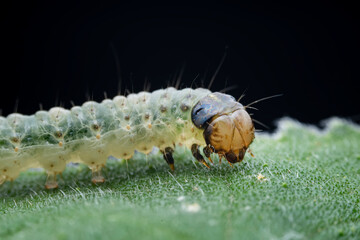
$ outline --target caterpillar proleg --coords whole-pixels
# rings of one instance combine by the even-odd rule
[[[210,154],[214,152],[225,158],[231,163],[240,162],[254,138],[254,128],[252,120],[244,106],[235,100],[232,96],[217,92],[213,93],[204,88],[192,89],[188,88],[180,90],[173,88],[168,88],[151,92],[141,92],[137,94],[131,94],[126,97],[122,96],[117,96],[111,100],[107,99],[100,103],[89,101],[80,106],[76,106],[68,110],[57,106],[47,111],[38,111],[34,115],[28,116],[15,113],[5,117],[0,117],[0,184],[6,181],[11,181],[18,177],[19,173],[27,169],[40,167],[45,169],[48,175],[45,188],[57,188],[56,176],[64,171],[66,164],[70,162],[86,164],[93,171],[92,181],[96,183],[103,182],[104,178],[101,174],[101,170],[110,155],[120,159],[130,159],[136,150],[148,154],[155,147],[159,148],[170,168],[174,170],[173,147],[179,143],[191,149],[194,157],[200,162],[209,167],[198,147],[204,145],[203,154],[211,161]]]

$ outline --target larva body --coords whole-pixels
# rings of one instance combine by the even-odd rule
[[[69,110],[58,107],[53,108],[48,111],[39,111],[33,115],[27,116],[15,113],[5,118],[0,116],[0,184],[7,180],[14,180],[23,171],[29,168],[40,167],[45,169],[48,174],[47,188],[57,188],[56,175],[61,173],[69,162],[79,162],[88,165],[93,173],[93,182],[102,182],[101,169],[105,164],[108,157],[112,156],[122,159],[130,159],[135,150],[148,154],[154,147],[158,147],[164,154],[165,159],[173,168],[173,162],[171,148],[177,144],[182,144],[192,149],[194,156],[201,162],[207,165],[199,152],[197,145],[208,146],[206,155],[210,155],[210,152],[216,152],[223,155],[231,162],[237,162],[227,157],[226,153],[237,148],[235,152],[240,149],[242,154],[238,153],[237,161],[241,161],[246,150],[254,137],[254,131],[251,119],[248,115],[241,121],[243,126],[232,126],[232,132],[235,128],[242,127],[248,134],[244,137],[234,133],[225,150],[223,146],[214,147],[210,144],[213,138],[217,136],[216,119],[239,111],[247,113],[241,105],[228,95],[217,93],[212,93],[206,89],[183,89],[167,88],[150,93],[146,92],[125,96],[116,96],[113,100],[107,99],[99,103],[91,101],[84,103],[81,107],[77,106]],[[214,108],[201,108],[214,98]],[[224,105],[218,104],[222,95],[227,96]],[[222,126],[223,122],[218,126],[226,132],[227,126]],[[233,139],[238,142],[240,147],[234,146]],[[230,136],[226,135],[224,139],[225,143]],[[214,109],[222,110],[214,113]],[[229,100],[234,102],[229,105]]]

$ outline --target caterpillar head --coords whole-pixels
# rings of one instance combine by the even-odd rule
[[[225,157],[230,163],[234,163],[242,161],[247,149],[254,139],[254,126],[251,117],[246,111],[243,105],[236,101],[233,97],[226,94],[215,92],[203,97],[193,108],[191,114],[192,121],[197,128],[204,129],[203,135],[207,145],[210,145],[214,152]]]

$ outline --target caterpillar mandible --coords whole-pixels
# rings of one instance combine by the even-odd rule
[[[39,111],[30,116],[13,113],[6,117],[0,117],[0,184],[6,181],[11,181],[18,177],[19,173],[29,168],[44,168],[48,175],[45,186],[47,189],[58,188],[56,176],[64,171],[66,164],[70,162],[86,164],[92,171],[92,183],[100,183],[106,181],[100,172],[110,155],[120,159],[130,159],[136,150],[147,154],[151,152],[154,147],[158,147],[172,170],[174,170],[173,147],[179,143],[191,149],[193,156],[200,162],[210,168],[200,151],[199,146],[204,146],[203,153],[211,162],[210,153],[217,153],[220,157],[225,157],[230,164],[242,161],[246,151],[254,138],[254,126],[251,118],[244,106],[229,95],[217,92],[212,93],[207,89],[200,88],[196,89],[187,88],[180,90],[171,87],[151,92],[142,92],[126,96],[117,96],[111,100],[107,98],[100,103],[92,101],[85,102],[82,106],[76,106],[68,110],[57,106],[47,111]]]

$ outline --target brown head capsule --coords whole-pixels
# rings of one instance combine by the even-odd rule
[[[199,128],[204,129],[203,135],[207,145],[211,145],[215,150],[215,152],[226,157],[227,160],[231,163],[239,162],[243,160],[246,150],[252,142],[255,136],[254,133],[254,126],[251,117],[246,111],[243,105],[239,103],[232,97],[226,94],[215,92],[217,93],[212,93],[203,98],[193,107],[191,115],[194,125]]]

